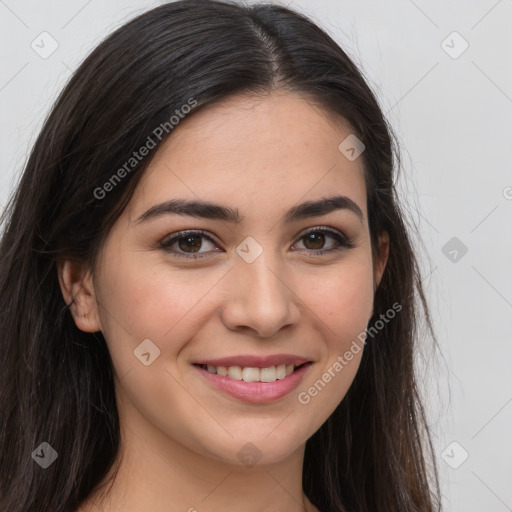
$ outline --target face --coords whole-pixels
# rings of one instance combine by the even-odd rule
[[[192,115],[180,123],[166,144],[159,149],[125,211],[110,232],[92,274],[93,295],[98,304],[90,315],[107,340],[116,374],[116,394],[124,406],[124,422],[144,421],[179,445],[207,457],[240,465],[245,450],[265,464],[280,461],[303,446],[343,399],[358,369],[363,345],[358,339],[372,315],[374,289],[382,273],[386,259],[372,260],[362,159],[348,160],[337,147],[352,132],[347,124],[331,119],[299,95],[277,93],[262,97],[237,96]],[[218,207],[199,207],[199,203],[211,203]],[[184,205],[192,201],[198,204],[187,209]],[[349,351],[353,354],[350,360],[343,356]]]

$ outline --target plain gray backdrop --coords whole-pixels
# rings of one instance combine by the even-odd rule
[[[512,58],[512,0],[448,1],[406,0],[389,1],[323,0],[297,0],[277,3],[299,9],[327,30],[361,68],[401,142],[404,174],[400,181],[401,194],[412,221],[417,225],[424,245],[419,247],[424,282],[432,308],[436,330],[444,360],[422,359],[418,364],[433,433],[445,507],[448,512],[512,512],[512,340]],[[106,35],[137,14],[163,3],[146,0],[45,0],[0,0],[0,163],[0,207],[4,208],[9,194],[21,172],[30,149],[55,98],[79,63]]]

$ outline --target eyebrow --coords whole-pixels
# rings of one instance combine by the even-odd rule
[[[166,215],[174,214],[190,216],[198,218],[227,221],[236,224],[240,224],[246,217],[241,215],[238,210],[222,205],[196,200],[173,199],[153,206],[137,218],[136,223],[141,223]],[[292,207],[284,216],[284,222],[288,224],[306,218],[325,215],[338,210],[348,210],[354,213],[362,223],[364,216],[360,207],[352,200],[345,196],[339,195],[334,197],[324,198],[314,201],[308,201]]]

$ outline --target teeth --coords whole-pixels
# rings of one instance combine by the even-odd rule
[[[228,368],[227,367],[228,376],[233,379],[240,380],[242,380],[243,375],[242,372],[242,368],[239,366],[232,366]]]
[[[207,365],[206,368],[210,373],[217,374],[221,376],[227,376],[233,379],[240,380],[247,382],[273,382],[284,378],[292,373],[296,367],[292,364],[285,365],[272,366],[263,368],[250,367],[230,366],[231,367]]]
[[[259,370],[259,380],[262,382],[273,382],[277,380],[277,369],[274,365],[273,367],[263,368]]]
[[[213,370],[208,370],[212,373],[216,373],[219,375],[224,376],[228,376],[228,368],[226,367],[221,366],[217,367],[213,366]]]
[[[276,367],[276,378],[279,379],[285,378],[287,374],[286,369],[286,365],[280,365]],[[293,367],[292,370],[293,372]]]
[[[255,382],[260,381],[260,370],[256,368],[246,367],[242,369],[242,379],[246,382]]]

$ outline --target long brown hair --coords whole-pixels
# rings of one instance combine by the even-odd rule
[[[370,234],[375,251],[379,234],[388,231],[391,251],[382,280],[375,293],[372,325],[397,301],[403,309],[379,330],[365,348],[358,372],[348,393],[330,417],[307,442],[303,470],[303,491],[322,512],[432,512],[440,509],[439,484],[430,435],[416,381],[414,363],[420,314],[433,331],[409,231],[395,191],[396,171],[400,166],[398,145],[369,86],[351,59],[325,32],[301,14],[281,6],[269,4],[242,5],[220,0],[182,0],[159,6],[131,20],[104,40],[82,63],[56,101],[32,149],[19,184],[2,218],[3,233],[0,245],[0,323],[2,331],[0,366],[0,508],[1,512],[73,512],[109,471],[119,450],[120,430],[114,392],[112,360],[101,332],[90,334],[78,330],[62,297],[57,278],[56,261],[66,256],[93,264],[99,249],[156,152],[156,148],[109,189],[108,199],[96,193],[137,149],[151,141],[157,149],[173,131],[154,132],[193,97],[198,102],[192,113],[239,92],[267,93],[277,89],[299,92],[333,115],[348,121],[365,148],[363,152]],[[58,452],[59,461],[43,471],[29,455],[44,440]]]

